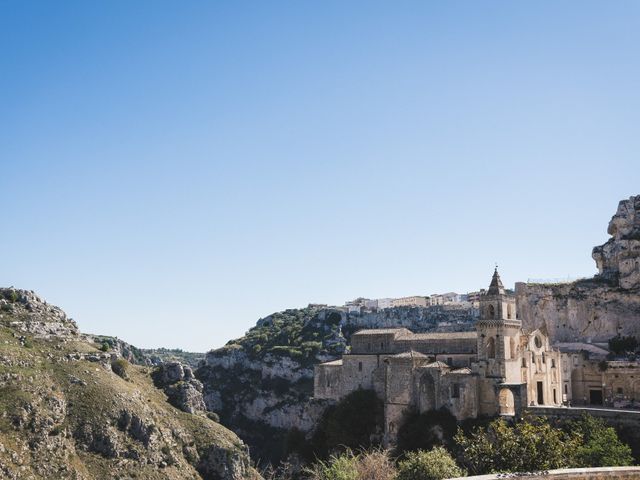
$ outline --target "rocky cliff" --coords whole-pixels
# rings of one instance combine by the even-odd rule
[[[518,310],[525,328],[546,327],[553,341],[571,341],[604,342],[616,335],[633,335],[640,338],[640,195],[620,202],[617,211],[608,225],[608,233],[612,236],[604,245],[595,247],[592,254],[599,271],[595,277],[567,284],[537,284],[517,283],[516,288]]]
[[[164,391],[153,386],[150,367],[133,365],[123,358],[122,352],[128,352],[124,342],[111,344],[103,337],[86,336],[80,333],[75,323],[58,308],[49,305],[31,292],[13,289],[0,289],[0,479],[103,479],[107,478],[240,480],[254,477],[246,447],[236,435],[203,414],[191,414],[173,407]],[[183,370],[182,378],[177,372],[160,373],[165,387],[175,387],[178,398],[183,384],[190,383]]]
[[[354,316],[336,308],[311,307],[276,313],[260,320],[244,337],[230,342],[224,347],[209,352],[195,375],[204,383],[204,397],[208,409],[219,414],[222,423],[235,431],[250,445],[252,453],[259,460],[278,461],[287,455],[291,438],[300,433],[308,433],[314,428],[327,405],[326,401],[313,400],[313,365],[337,358],[345,353],[351,333],[363,328],[406,327],[418,332],[472,329],[476,313],[470,306],[439,306],[423,308],[401,307]]]

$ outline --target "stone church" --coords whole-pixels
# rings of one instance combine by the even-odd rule
[[[506,291],[496,268],[488,289],[480,300],[480,316],[475,331],[450,333],[414,333],[404,328],[362,330],[352,335],[350,352],[338,360],[316,365],[314,380],[314,397],[337,400],[358,389],[373,389],[384,402],[385,418],[385,437],[387,442],[393,441],[405,413],[412,411],[424,412],[445,407],[459,420],[486,415],[515,415],[528,405],[560,406],[562,402],[562,384],[561,353],[550,347],[549,339],[544,328],[525,332],[516,311],[516,295]]]

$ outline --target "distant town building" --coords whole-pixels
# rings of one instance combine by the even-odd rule
[[[429,298],[424,296],[408,296],[410,297],[405,297],[394,299],[392,301],[392,307],[408,306],[419,307],[426,307],[429,303]]]
[[[377,299],[377,306],[378,310],[387,309],[392,307],[393,305],[393,300],[395,299],[389,298],[384,298],[380,299]]]
[[[442,294],[434,294],[429,297],[429,305],[447,305],[461,302],[461,295],[454,292],[450,292]]]

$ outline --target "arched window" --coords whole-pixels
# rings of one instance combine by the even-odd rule
[[[488,318],[492,319],[495,318],[495,309],[493,305],[491,303],[488,307],[487,312]]]
[[[495,358],[495,339],[492,337],[490,337],[487,344],[487,357],[490,358]]]

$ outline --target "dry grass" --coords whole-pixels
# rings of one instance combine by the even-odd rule
[[[396,469],[389,455],[389,451],[378,449],[363,453],[358,456],[357,468],[358,476],[358,480],[393,480],[396,476]]]

